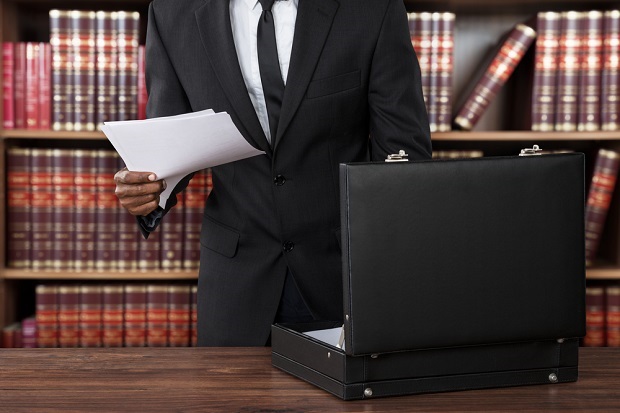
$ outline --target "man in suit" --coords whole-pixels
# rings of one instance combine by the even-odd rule
[[[247,141],[267,154],[213,168],[213,189],[205,207],[201,235],[201,253],[198,286],[198,345],[262,346],[269,342],[270,325],[275,321],[343,320],[339,201],[339,163],[361,161],[382,161],[389,155],[404,149],[412,160],[430,158],[431,149],[429,128],[421,88],[419,66],[410,42],[406,13],[402,0],[277,0],[272,6],[268,0],[156,0],[150,5],[147,38],[148,117],[157,117],[208,109],[228,112]],[[115,177],[120,203],[138,218],[144,235],[153,230],[175,202],[174,195],[163,210],[157,207],[158,196],[164,185],[152,173],[121,171]],[[278,109],[274,109],[260,58],[262,19],[273,21],[282,86]],[[178,194],[188,183],[190,176],[174,189]]]

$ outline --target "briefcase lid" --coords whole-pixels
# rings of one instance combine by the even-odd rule
[[[584,188],[584,156],[580,153],[408,162],[341,164],[340,169],[345,330],[347,355],[360,355],[435,348],[582,337],[585,331]]]

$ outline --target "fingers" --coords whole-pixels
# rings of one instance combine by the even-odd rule
[[[116,183],[131,184],[135,184],[146,183],[156,181],[156,175],[151,172],[140,172],[130,171],[126,169],[128,168],[124,168],[115,174],[114,179]]]
[[[114,177],[116,185],[115,193],[123,207],[129,212],[134,215],[147,215],[158,207],[160,193],[166,188],[166,184],[164,180],[157,180],[156,175],[151,172],[132,172],[124,168],[116,173]]]

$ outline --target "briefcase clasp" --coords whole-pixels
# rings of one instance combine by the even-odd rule
[[[522,149],[519,155],[520,156],[528,156],[541,155],[542,151],[542,149],[537,145],[533,145],[533,147],[531,148],[526,148]]]
[[[385,162],[399,162],[408,161],[408,155],[404,150],[400,150],[397,154],[389,154],[385,160]]]

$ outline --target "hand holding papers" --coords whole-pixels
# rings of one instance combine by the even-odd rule
[[[266,153],[255,148],[248,143],[235,126],[227,113],[214,113],[212,109],[180,115],[142,120],[105,122],[101,128],[125,163],[130,171],[154,172],[158,178],[166,181],[167,187],[160,196],[160,205],[163,209],[173,189],[184,176],[196,171]]]

